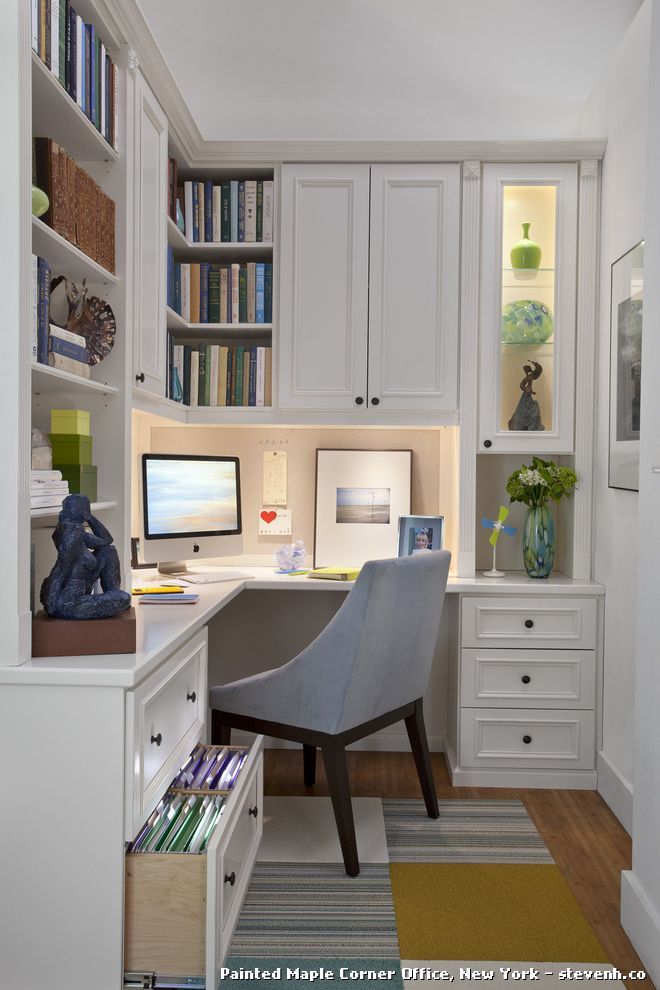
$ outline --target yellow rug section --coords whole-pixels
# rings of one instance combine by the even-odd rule
[[[608,962],[606,954],[556,865],[391,863],[390,871],[401,958],[419,960],[458,960],[465,959],[557,961],[576,960]]]

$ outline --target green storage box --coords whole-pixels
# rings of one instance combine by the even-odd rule
[[[69,485],[69,493],[86,495],[92,503],[97,500],[97,467],[92,465],[70,465],[59,463],[53,463],[53,469],[61,471],[63,480],[67,481]]]
[[[89,436],[90,432],[90,414],[88,411],[76,409],[65,409],[61,410],[53,409],[51,412],[51,430],[53,434],[73,434]]]
[[[52,462],[61,465],[92,465],[92,437],[78,434],[48,434],[52,447]]]

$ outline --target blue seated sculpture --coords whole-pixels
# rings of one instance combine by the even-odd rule
[[[110,617],[129,608],[131,604],[131,595],[120,589],[120,568],[118,555],[109,532],[92,514],[89,500],[86,496],[75,494],[65,497],[52,538],[57,550],[57,560],[50,574],[41,584],[40,599],[48,616],[66,619],[97,619]],[[93,594],[93,588],[98,580],[102,591]]]

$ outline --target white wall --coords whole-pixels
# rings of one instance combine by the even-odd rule
[[[602,170],[601,272],[597,368],[597,405],[594,490],[595,518],[595,551],[594,578],[607,586],[605,625],[603,743],[599,764],[599,790],[630,832],[632,825],[633,735],[633,676],[635,641],[638,493],[608,488],[608,431],[609,413],[610,265],[645,236],[646,137],[648,106],[649,39],[651,0],[646,0],[623,40],[610,67],[585,106],[582,121],[583,136],[606,136],[608,142]]]

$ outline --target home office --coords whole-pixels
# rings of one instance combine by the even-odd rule
[[[657,265],[655,199],[645,160],[657,145],[657,80],[647,75],[658,41],[651,0],[554,14],[512,1],[496,12],[447,4],[375,11],[343,5],[321,12],[295,2],[261,8],[192,4],[209,31],[183,31],[175,2],[82,0],[77,4],[11,1],[2,61],[4,134],[19,153],[6,163],[5,325],[26,328],[2,343],[17,385],[3,390],[5,464],[20,486],[6,493],[5,564],[17,587],[0,604],[6,646],[0,677],[0,748],[39,770],[39,814],[16,813],[34,802],[34,779],[18,773],[3,811],[2,978],[14,987],[217,985],[222,966],[320,958],[321,931],[330,963],[405,961],[405,972],[457,965],[460,960],[587,962],[658,973],[657,789],[655,779],[657,676],[653,668],[654,468],[652,388],[639,395],[643,270]],[[41,584],[56,560],[52,536],[65,494],[89,495],[92,515],[116,546],[124,590],[181,579],[192,604],[136,604],[136,652],[100,652],[92,630],[86,653],[38,656],[31,634]],[[145,515],[145,464],[238,463],[230,498],[212,492],[228,514],[219,528],[200,525],[201,481],[194,479],[195,507],[177,498],[177,524],[157,491]],[[379,642],[408,655],[352,691],[338,679],[357,629]],[[531,50],[541,29],[547,63],[530,98],[499,54],[513,27]],[[299,569],[369,566],[354,585],[288,573],[272,555],[299,539],[307,549]],[[400,516],[440,518],[452,569],[413,586],[410,575],[440,568],[437,522],[397,531]],[[194,571],[231,571],[233,579],[200,583],[130,565],[181,561]],[[252,38],[255,64],[248,68],[228,43],[219,60],[212,39]],[[410,452],[411,471],[368,471],[370,458]],[[478,88],[455,56],[477,43]],[[403,576],[404,590],[382,589],[379,558]],[[657,280],[648,279],[643,322],[656,321]],[[645,331],[644,365],[653,366],[657,336]],[[424,691],[415,679],[417,635],[423,651]],[[327,61],[316,48],[322,36],[337,57]]]

